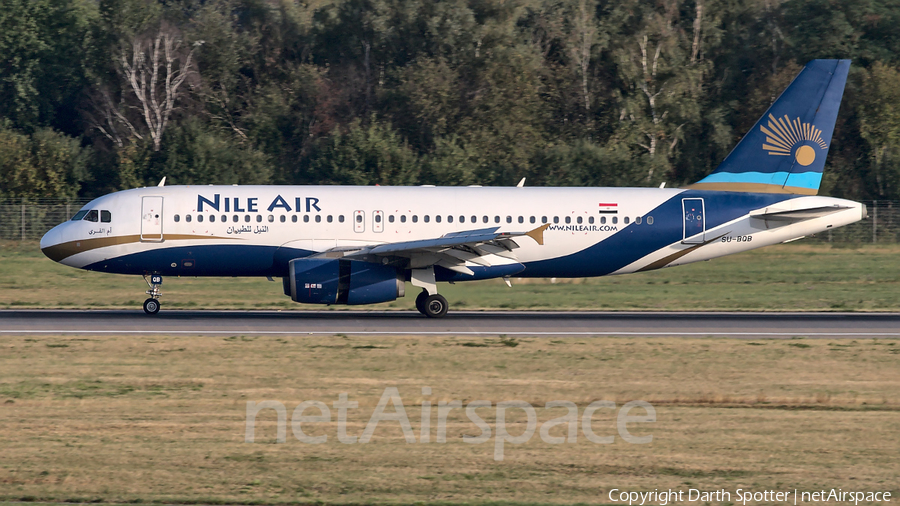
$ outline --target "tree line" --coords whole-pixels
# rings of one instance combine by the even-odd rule
[[[900,0],[218,0],[0,0],[0,200],[90,197],[121,189],[155,184],[165,175],[170,184],[359,184],[513,185],[526,176],[530,185],[591,186],[676,186],[693,182],[710,173],[807,61],[816,58],[851,58],[853,62],[822,186],[822,194],[860,199],[900,199]]]

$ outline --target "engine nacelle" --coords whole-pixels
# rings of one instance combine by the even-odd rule
[[[285,295],[290,296],[295,302],[321,304],[346,304],[351,305],[368,304],[391,301],[405,295],[405,285],[403,277],[395,268],[369,262],[340,259],[304,259],[290,260],[289,265],[289,276],[283,279]]]

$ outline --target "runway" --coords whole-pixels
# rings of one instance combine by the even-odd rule
[[[244,335],[438,335],[567,337],[581,336],[692,337],[769,338],[900,338],[900,313],[762,313],[570,312],[490,312],[456,311],[439,320],[429,319],[414,312],[370,311],[164,311],[155,316],[148,316],[139,311],[105,310],[0,310],[0,335],[49,334],[101,335],[105,334]]]

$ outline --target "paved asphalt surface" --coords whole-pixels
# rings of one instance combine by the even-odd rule
[[[49,334],[143,334],[306,335],[423,335],[602,336],[777,338],[807,337],[812,338],[900,338],[900,313],[720,313],[600,312],[477,312],[455,311],[440,320],[429,319],[414,312],[356,311],[180,311],[163,309],[157,316],[148,316],[139,311],[100,311],[12,310],[0,311],[0,335]]]

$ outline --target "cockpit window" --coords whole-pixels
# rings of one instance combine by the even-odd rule
[[[101,222],[106,223],[112,222],[111,221],[111,212],[107,210],[101,210],[100,214],[101,220]]]
[[[90,210],[83,219],[86,221],[94,222],[98,222],[99,220],[99,214],[97,210]]]
[[[72,219],[72,221],[78,221],[82,220],[87,213],[89,211],[83,210],[76,212],[76,214]]]

